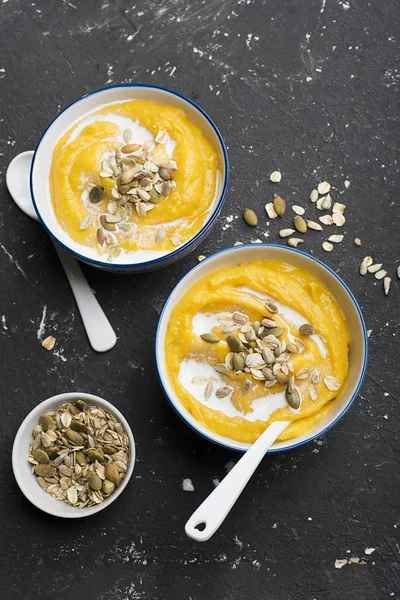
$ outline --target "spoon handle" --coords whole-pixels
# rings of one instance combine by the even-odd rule
[[[188,520],[185,527],[186,534],[191,538],[197,541],[207,541],[217,530],[231,509],[265,454],[283,430],[291,423],[279,421],[271,424],[256,441],[229,472],[222,481],[212,492]],[[203,527],[201,531],[197,528],[199,525]]]
[[[117,337],[100,305],[93,293],[77,261],[67,252],[54,242],[54,244],[58,255],[67,277],[73,293],[90,343],[93,349],[98,352],[104,352],[113,348],[116,343]]]

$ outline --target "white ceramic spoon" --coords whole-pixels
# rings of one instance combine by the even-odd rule
[[[93,349],[98,352],[104,352],[113,348],[117,340],[116,335],[102,309],[90,288],[77,261],[67,252],[57,244],[53,242],[66,274],[77,304],[90,343]],[[10,162],[6,174],[6,183],[11,196],[20,209],[31,218],[38,220],[31,198],[29,183],[30,170],[34,151],[27,151],[18,155]]]
[[[191,538],[197,541],[207,541],[218,529],[233,506],[265,454],[280,434],[291,423],[290,422],[275,422],[271,424],[229,472],[222,481],[212,492],[188,520],[185,526],[185,532]]]

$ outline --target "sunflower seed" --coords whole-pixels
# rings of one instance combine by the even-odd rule
[[[247,323],[248,319],[247,315],[244,314],[239,312],[234,312],[232,316],[233,321],[236,323],[243,325],[246,323]]]
[[[330,242],[339,243],[342,241],[344,236],[341,234],[333,234],[335,235],[331,235],[328,239]]]
[[[389,294],[391,283],[391,278],[386,276],[384,278],[384,292],[386,296]]]
[[[294,232],[295,234],[295,230],[288,228],[287,228],[279,231],[279,235],[281,238],[290,237]]]
[[[382,269],[375,273],[375,278],[379,280],[383,279],[387,275],[387,271],[383,269]]]
[[[307,379],[309,371],[307,367],[305,367],[296,372],[295,378],[302,380],[305,379]]]
[[[53,349],[56,341],[55,337],[52,336],[48,336],[43,340],[42,345],[45,349],[49,351]]]
[[[213,386],[212,382],[208,382],[205,388],[204,393],[204,399],[207,400],[210,398],[213,391]]]
[[[331,215],[325,215],[321,217],[319,217],[319,221],[323,223],[325,225],[332,225],[333,223],[333,219]]]
[[[308,228],[314,230],[321,231],[323,230],[322,226],[318,223],[314,221],[310,220],[307,220],[307,224],[306,222]]]
[[[318,199],[319,196],[318,191],[317,189],[313,189],[310,194],[310,200],[312,203],[316,203]]]
[[[310,378],[311,383],[317,385],[320,381],[320,370],[317,366],[312,372]]]
[[[300,238],[294,238],[290,237],[287,242],[290,247],[294,247],[296,248],[299,244],[304,242],[304,240]]]
[[[141,148],[140,144],[137,144],[129,143],[120,148],[120,152],[123,154],[129,154],[137,151]]]
[[[382,267],[382,263],[378,264],[373,264],[369,266],[368,267],[367,269],[368,273],[375,273],[381,269]]]
[[[333,246],[330,242],[324,241],[322,244],[323,249],[328,252],[331,252],[333,250]]]
[[[330,190],[331,189],[331,185],[326,181],[324,181],[317,186],[318,193],[321,195],[327,194]]]
[[[278,215],[276,213],[272,202],[265,204],[265,209],[267,214],[270,219],[274,219],[277,218]]]
[[[266,328],[273,328],[277,326],[277,323],[271,319],[267,318],[263,318],[261,322],[261,325]]]
[[[304,215],[305,211],[306,210],[302,207],[298,205],[294,205],[293,204],[292,209],[296,214],[301,216]]]
[[[215,392],[215,396],[219,399],[220,399],[224,398],[230,394],[233,390],[231,387],[225,386],[220,388]]]
[[[355,245],[360,246],[361,246],[361,240],[359,238],[355,238],[354,241]]]
[[[335,391],[339,390],[341,386],[341,382],[336,378],[332,376],[327,376],[324,378],[324,382],[327,388],[331,391]]]
[[[250,379],[245,379],[243,382],[242,386],[242,390],[243,394],[245,394],[251,389],[252,385],[252,383]]]
[[[270,181],[274,183],[279,183],[281,180],[281,172],[278,170],[274,171],[273,171],[270,176]]]
[[[359,271],[361,275],[366,275],[369,267],[373,264],[373,260],[371,256],[365,256],[360,265]]]
[[[109,178],[113,176],[113,171],[109,168],[104,168],[100,170],[100,177],[105,178]]]
[[[228,369],[226,365],[223,363],[221,363],[216,365],[215,364],[214,369],[219,373],[224,374],[228,373]]]

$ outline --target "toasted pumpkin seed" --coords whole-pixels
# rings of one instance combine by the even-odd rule
[[[243,218],[246,223],[250,226],[254,227],[257,226],[258,220],[257,216],[253,210],[249,208],[245,208],[243,212]]]
[[[242,351],[243,347],[242,343],[236,335],[231,334],[227,336],[227,343],[232,352],[236,353]]]
[[[66,429],[65,434],[70,441],[77,445],[81,445],[84,443],[84,439],[81,434],[71,429]]]
[[[41,416],[39,420],[39,424],[41,425],[43,431],[46,432],[49,428],[53,428],[55,426],[55,422],[52,416],[48,414],[45,414]]]
[[[243,357],[240,353],[234,353],[233,356],[232,360],[233,364],[233,367],[235,371],[243,371],[245,365],[245,361]]]
[[[299,391],[294,387],[292,391],[289,391],[289,390],[288,386],[285,391],[285,394],[286,400],[290,407],[294,409],[298,409],[300,405],[301,399]]]
[[[36,449],[32,451],[32,453],[33,458],[39,463],[46,464],[50,462],[50,459],[47,453],[43,450],[39,448]]]
[[[88,476],[87,479],[90,486],[93,490],[100,490],[102,487],[102,483],[103,483],[100,477],[93,471],[91,471]]]
[[[293,220],[295,229],[301,233],[305,233],[307,230],[307,225],[303,217],[299,215],[296,215]]]
[[[309,323],[304,323],[306,324],[302,324],[298,329],[299,333],[303,335],[310,336],[314,334],[316,330],[316,327],[313,325]]]
[[[100,222],[103,228],[107,230],[108,231],[115,231],[116,229],[116,224],[107,222],[107,215],[101,215],[100,218]]]
[[[205,342],[206,342],[214,344],[214,343],[218,343],[220,340],[220,339],[216,334],[212,333],[205,333],[200,336]]]

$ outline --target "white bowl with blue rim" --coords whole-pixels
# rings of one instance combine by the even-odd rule
[[[366,327],[359,305],[348,287],[332,269],[317,259],[299,250],[278,245],[262,244],[249,244],[235,247],[216,253],[195,266],[176,286],[167,300],[161,313],[156,333],[155,348],[156,361],[160,382],[166,396],[173,408],[189,426],[208,440],[230,449],[241,451],[247,450],[250,445],[217,434],[198,422],[186,408],[182,405],[169,380],[166,366],[165,347],[165,338],[169,320],[173,309],[191,287],[202,278],[219,269],[247,263],[257,260],[273,260],[285,262],[306,271],[318,279],[333,295],[341,307],[346,318],[351,338],[349,353],[349,371],[345,387],[325,417],[305,433],[293,439],[274,443],[268,452],[275,452],[293,449],[317,438],[333,427],[346,413],[356,398],[366,372],[368,349]]]
[[[30,190],[34,207],[41,223],[54,240],[78,259],[85,263],[105,270],[131,273],[152,270],[158,267],[166,266],[183,257],[195,248],[209,233],[221,210],[226,193],[228,180],[228,161],[226,148],[221,135],[215,124],[202,108],[186,97],[174,91],[157,86],[140,84],[121,84],[96,90],[84,96],[63,110],[50,124],[40,139],[33,156],[30,177]],[[133,252],[131,262],[114,260],[111,264],[105,257],[94,258],[85,246],[75,243],[57,221],[51,200],[49,185],[49,177],[53,151],[58,140],[75,122],[107,104],[132,100],[138,99],[162,103],[182,109],[192,123],[198,126],[216,151],[218,159],[218,176],[215,196],[206,220],[201,229],[185,243],[170,252],[162,253],[145,260],[138,254],[136,260]]]

